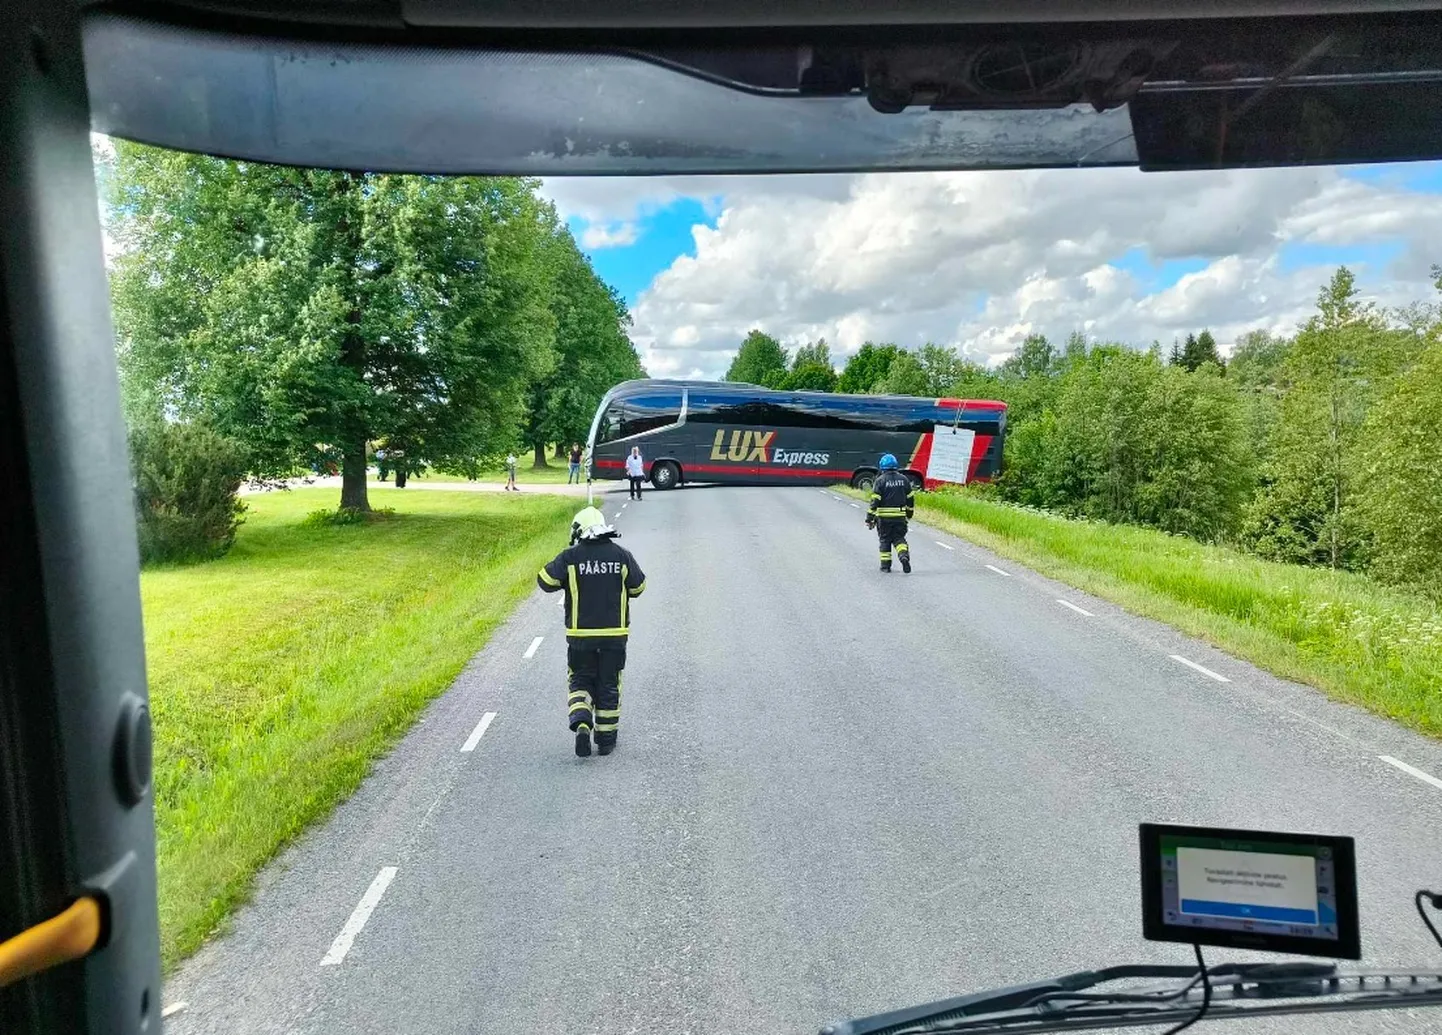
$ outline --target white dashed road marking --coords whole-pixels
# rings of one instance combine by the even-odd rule
[[[162,1011],[162,1019],[167,1019],[187,1009],[188,1003],[184,1001],[180,1001],[165,1007]]]
[[[321,966],[333,966],[341,963],[397,873],[397,867],[390,866],[382,868],[374,879],[320,963]]]
[[[954,547],[936,540],[935,544],[944,549],[950,551],[954,550]]]
[[[468,738],[461,749],[462,753],[468,753],[473,751],[497,714],[493,712],[486,712]]]
[[[1391,756],[1378,756],[1380,760],[1422,781],[1442,790],[1442,780],[1422,770],[1416,768]]]
[[[1006,577],[1010,577],[1010,573],[990,564],[986,564],[985,567],[998,574]]]
[[[1181,663],[1219,682],[1227,683],[1232,680],[1183,657],[1178,655],[1168,655],[1171,659]]]
[[[1094,614],[1068,601],[1059,598],[1056,602],[1082,615],[1090,617],[1094,616]]]
[[[544,637],[537,635],[532,641],[523,656],[526,659],[533,658]]]

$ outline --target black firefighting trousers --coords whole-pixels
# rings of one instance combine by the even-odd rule
[[[620,714],[621,679],[626,657],[625,644],[601,646],[571,643],[568,648],[569,685],[568,706],[568,724],[573,733],[584,725],[593,728],[597,745],[615,744]]]
[[[877,529],[879,540],[881,569],[890,571],[892,563],[893,547],[900,558],[907,558],[909,554],[909,547],[906,541],[908,522],[905,518],[877,518]]]

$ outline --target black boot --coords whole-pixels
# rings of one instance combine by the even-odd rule
[[[598,737],[596,743],[596,747],[598,755],[605,756],[610,754],[616,749],[616,741],[614,738],[603,740]]]
[[[911,564],[909,556],[909,552],[902,554],[900,558],[903,572],[906,573],[911,573]]]
[[[591,730],[589,725],[582,724],[575,729],[575,754],[579,757],[589,757],[592,752]]]

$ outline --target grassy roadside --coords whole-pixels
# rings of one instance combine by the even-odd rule
[[[428,701],[444,688],[532,586],[535,570],[563,544],[573,501],[563,497],[371,490],[372,506],[396,509],[391,518],[359,526],[317,526],[304,522],[308,512],[335,506],[334,489],[306,489],[255,496],[231,555],[209,565],[147,571],[141,581],[155,738],[155,774],[163,961],[169,967],[195,949],[248,893],[254,873],[287,842],[353,792],[376,759],[404,732]]]
[[[519,485],[534,484],[566,484],[569,473],[568,460],[548,457],[548,466],[534,469],[532,456],[529,452],[519,458],[517,469],[517,481]],[[469,479],[463,476],[431,472],[411,476],[410,481],[448,483],[460,483],[475,481],[502,484],[507,480],[504,466],[482,470],[478,479]]]
[[[1172,626],[1283,677],[1313,685],[1337,699],[1355,703],[1433,736],[1442,736],[1442,608],[1353,574],[1267,562],[1242,552],[1146,529],[1067,519],[983,500],[965,493],[918,495],[917,517],[1057,579]]]

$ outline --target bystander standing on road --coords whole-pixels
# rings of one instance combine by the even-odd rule
[[[633,446],[630,454],[626,459],[625,464],[630,486],[629,499],[639,500],[643,497],[641,485],[645,475],[644,461],[638,446]]]

